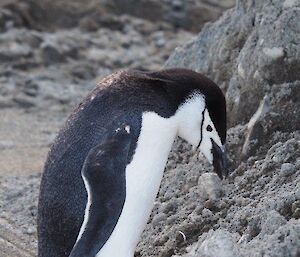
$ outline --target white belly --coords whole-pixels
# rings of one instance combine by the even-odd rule
[[[136,149],[133,159],[126,169],[126,200],[118,222],[109,239],[96,256],[99,257],[132,257],[137,244],[150,215],[160,184],[169,153],[176,135],[176,121],[171,118],[167,119],[163,118],[152,112],[143,113],[142,126]]]

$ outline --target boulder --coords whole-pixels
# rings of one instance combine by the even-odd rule
[[[240,123],[246,123],[256,111],[259,104],[266,94],[272,94],[276,89],[275,85],[281,85],[287,83],[293,84],[300,79],[300,50],[299,46],[300,38],[300,14],[299,1],[273,1],[269,0],[259,1],[253,1],[238,0],[236,7],[225,13],[217,22],[207,24],[195,39],[176,49],[166,63],[165,67],[186,67],[206,74],[218,84],[226,92],[229,122],[231,126]],[[299,128],[299,115],[295,117]],[[286,127],[291,126],[291,123],[287,122]],[[295,85],[299,92],[299,86]],[[293,109],[297,111],[297,106]]]

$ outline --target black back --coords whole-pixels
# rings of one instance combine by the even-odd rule
[[[205,97],[208,110],[223,143],[226,138],[226,110],[225,99],[220,89],[210,80],[198,73],[183,69],[171,69],[156,72],[124,71],[115,73],[102,80],[74,111],[69,118],[57,137],[48,155],[41,183],[38,212],[39,257],[61,257],[69,255],[78,235],[83,219],[87,198],[87,194],[81,176],[81,170],[89,151],[98,144],[106,133],[125,123],[132,127],[132,141],[127,160],[127,164],[132,159],[140,131],[141,126],[142,112],[152,111],[166,118],[174,115],[179,106],[195,91],[203,93]]]

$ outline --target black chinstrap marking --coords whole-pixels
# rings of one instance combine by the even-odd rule
[[[206,106],[202,112],[202,118],[200,132],[200,139],[199,143],[196,148],[197,149],[199,148],[202,142],[203,138],[203,129],[205,114]]]

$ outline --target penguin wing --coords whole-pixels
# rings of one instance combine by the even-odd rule
[[[82,170],[82,176],[88,195],[87,203],[84,215],[84,219],[76,243],[69,257],[82,256],[94,256],[98,253],[109,238],[115,227],[121,214],[125,202],[126,194],[126,180],[125,173],[130,146],[132,139],[132,135],[128,124],[113,131],[99,144],[90,150],[85,160]]]

